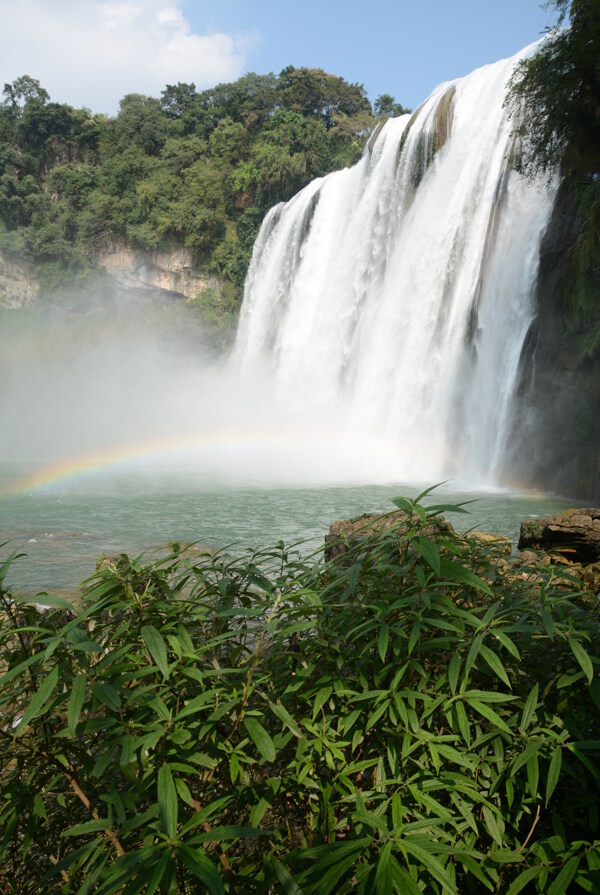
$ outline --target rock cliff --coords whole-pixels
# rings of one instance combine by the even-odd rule
[[[540,249],[540,266],[535,298],[536,312],[521,356],[519,385],[513,412],[513,423],[504,465],[505,479],[594,502],[600,499],[600,194],[598,185],[564,181],[558,192],[553,212]]]
[[[33,267],[21,259],[7,254],[0,253],[0,307],[13,308],[24,307],[36,300],[39,290],[39,285]]]
[[[118,244],[98,252],[94,258],[95,263],[110,276],[121,290],[148,290],[159,291],[190,300],[202,300],[207,295],[212,302],[221,298],[223,285],[217,276],[210,275],[193,263],[190,251],[184,248],[168,252],[147,252],[136,250],[125,244]],[[40,285],[34,265],[19,257],[0,252],[0,306],[11,308],[24,307],[36,301],[40,294]]]
[[[142,252],[125,245],[116,245],[97,254],[96,261],[123,289],[152,289],[164,291],[190,299],[198,299],[208,290],[219,295],[221,291],[221,284],[218,278],[207,274],[193,263],[191,252],[184,248],[169,252]]]

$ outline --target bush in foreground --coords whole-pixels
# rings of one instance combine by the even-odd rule
[[[307,562],[282,545],[235,559],[219,553],[192,560],[177,552],[155,563],[122,557],[102,568],[86,586],[83,605],[75,612],[62,605],[45,612],[3,590],[0,636],[1,708],[0,885],[4,893],[306,893],[437,894],[600,891],[599,782],[600,755],[597,606],[567,577],[558,578],[552,568],[504,573],[491,545],[434,528],[427,522],[442,509],[398,498],[407,519],[393,527],[353,541],[340,561],[325,562],[321,554]]]

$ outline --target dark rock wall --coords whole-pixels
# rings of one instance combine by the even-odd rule
[[[536,292],[536,313],[522,353],[519,382],[505,462],[504,474],[507,481],[538,487],[568,496],[597,501],[600,496],[600,185],[588,181],[583,176],[564,180],[558,192],[550,222],[541,245],[539,274]]]

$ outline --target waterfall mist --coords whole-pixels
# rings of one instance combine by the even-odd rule
[[[197,481],[254,484],[300,484],[339,481],[382,481],[381,475],[370,467],[370,458],[380,445],[368,434],[349,449],[344,449],[331,422],[314,413],[289,415],[275,393],[269,372],[259,362],[245,375],[224,357],[216,360],[199,323],[194,324],[193,311],[179,318],[176,299],[149,315],[144,296],[114,295],[108,305],[99,309],[88,295],[77,296],[77,314],[57,302],[53,307],[11,314],[0,334],[0,461],[16,461],[32,468],[51,468],[64,463],[67,477],[71,468],[116,470],[133,463],[146,476],[184,470]],[[111,477],[102,476],[102,489],[109,487]]]

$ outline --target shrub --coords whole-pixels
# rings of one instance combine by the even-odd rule
[[[348,543],[343,560],[325,562],[321,553],[306,560],[282,544],[237,558],[221,553],[192,558],[178,552],[154,562],[122,556],[104,565],[86,585],[82,605],[75,610],[55,599],[38,597],[54,607],[42,613],[32,602],[2,591],[0,703],[3,715],[0,874],[3,891],[25,893],[306,893],[469,893],[598,891],[600,860],[598,835],[599,689],[594,673],[598,654],[596,607],[567,575],[550,567],[512,572],[498,561],[493,544],[435,529],[430,522],[442,509],[398,498],[404,521]]]

